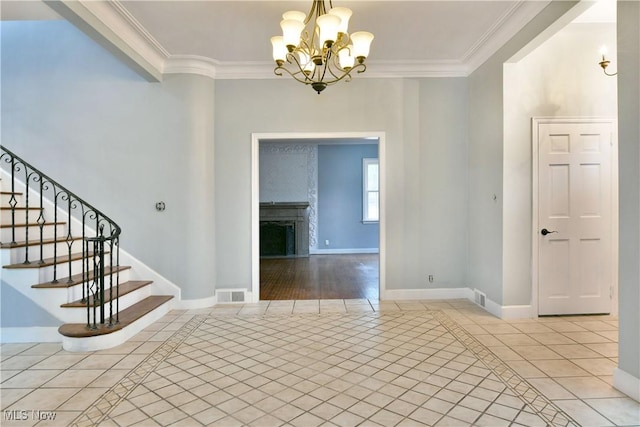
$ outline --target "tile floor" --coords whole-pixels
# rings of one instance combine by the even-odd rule
[[[276,301],[254,304],[218,306],[209,309],[173,311],[123,345],[113,349],[89,353],[67,353],[57,343],[5,344],[0,347],[1,425],[103,426],[211,425],[298,426],[385,426],[396,425],[481,426],[524,425],[640,426],[640,404],[611,388],[612,370],[617,364],[617,320],[609,316],[553,317],[512,321],[499,320],[467,300],[389,302],[361,300]]]

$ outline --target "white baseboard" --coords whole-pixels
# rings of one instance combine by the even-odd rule
[[[198,309],[211,307],[215,305],[217,301],[216,295],[212,296],[198,299],[180,300],[177,304],[175,308],[184,310],[189,309]]]
[[[379,248],[357,248],[339,249],[335,249],[310,249],[309,252],[311,255],[340,254],[372,254],[379,253]]]
[[[473,301],[474,296],[473,291],[469,288],[432,288],[428,289],[411,289],[385,290],[381,298],[383,300],[425,300],[456,299],[468,299]]]
[[[58,332],[58,327],[2,327],[0,330],[0,343],[24,343],[37,342],[39,343],[44,342],[62,342],[62,337]]]
[[[640,402],[640,378],[636,378],[636,377],[619,368],[615,368],[613,372],[613,386],[618,390],[627,395],[636,401]]]
[[[501,319],[507,320],[512,319],[523,319],[535,317],[532,312],[532,305],[522,305],[502,306],[487,298],[486,297],[485,304],[485,308],[488,312]]]
[[[466,287],[461,288],[446,288],[424,289],[411,289],[385,290],[381,298],[383,300],[429,300],[452,299],[467,299],[475,303],[475,293],[473,289]],[[534,317],[532,314],[532,306],[528,305],[524,305],[502,306],[485,297],[485,304],[484,309],[495,316],[502,319],[521,319]]]

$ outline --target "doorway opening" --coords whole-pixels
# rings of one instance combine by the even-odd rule
[[[352,299],[356,298],[379,299],[385,288],[384,264],[385,254],[384,216],[386,192],[384,188],[385,136],[383,132],[337,133],[273,133],[252,135],[252,213],[251,217],[252,259],[252,289],[250,300],[256,303],[262,299]],[[329,191],[319,195],[319,188],[340,187],[342,182],[351,182],[351,192],[356,174],[362,182],[363,157],[378,157],[378,173],[379,221],[367,221],[361,217],[354,222],[353,211],[356,204],[361,213],[364,202],[362,195],[355,200],[350,196],[348,211],[341,211],[341,199],[322,199]],[[285,253],[270,257],[263,249],[273,247],[263,240],[268,237],[281,238]],[[330,157],[335,155],[341,161],[350,156],[352,163],[348,168],[343,164],[334,165],[335,171],[318,171]],[[350,228],[345,232],[340,232],[340,221],[348,221]],[[359,156],[357,171],[352,169],[354,156]],[[265,230],[286,230],[282,233],[265,234]],[[343,241],[353,232],[351,243]],[[352,174],[351,178],[340,177],[345,173]],[[284,226],[295,223],[298,227]]]
[[[616,295],[617,291],[617,162],[615,134],[615,123],[617,116],[617,85],[615,77],[605,76],[597,62],[602,58],[596,53],[605,45],[609,48],[608,58],[615,64],[616,52],[616,1],[603,0],[598,2],[580,2],[504,64],[503,108],[504,112],[503,228],[503,277],[505,299],[520,302],[523,314],[534,316],[605,312],[617,313]],[[548,155],[539,152],[537,132],[544,121],[551,122],[562,119],[573,127],[586,126],[585,130],[554,130],[547,135]],[[582,228],[574,225],[599,221],[608,233],[586,234]],[[613,132],[589,129],[584,123],[608,118]],[[545,308],[542,299],[555,304],[567,299],[576,295],[571,309]],[[605,307],[588,308],[585,301],[604,300]],[[529,292],[514,284],[530,282]],[[611,158],[611,164],[601,162],[597,156]],[[600,182],[600,175],[606,175],[607,181]]]

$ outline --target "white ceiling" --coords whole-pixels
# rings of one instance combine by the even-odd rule
[[[205,74],[223,78],[272,76],[270,37],[280,32],[279,23],[282,13],[288,10],[308,11],[312,1],[283,1],[153,0],[139,1],[64,0],[53,3],[57,11],[77,24],[87,24],[144,68],[151,67],[153,75],[184,70],[209,70]],[[350,7],[353,11],[349,31],[366,30],[375,34],[368,62],[369,76],[466,76],[481,64],[548,4],[549,0],[445,1],[356,0],[348,1],[335,0],[334,5]],[[40,1],[1,1],[2,19],[52,19],[58,16]]]

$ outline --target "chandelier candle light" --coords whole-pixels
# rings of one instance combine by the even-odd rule
[[[354,70],[360,73],[366,71],[365,59],[369,55],[370,45],[374,37],[372,33],[364,31],[355,32],[349,36],[347,29],[352,10],[344,7],[333,7],[331,0],[329,0],[330,11],[326,11],[325,0],[314,0],[308,15],[298,11],[289,11],[284,13],[280,24],[283,32],[283,36],[275,36],[271,38],[273,49],[273,58],[277,65],[273,72],[280,77],[286,72],[299,82],[309,85],[319,94],[328,86],[342,80],[349,81]]]
[[[605,75],[610,76],[616,76],[618,72],[614,73],[608,73],[607,70],[606,70],[610,63],[610,61],[605,58],[605,56],[608,52],[608,51],[607,47],[603,45],[600,50],[600,54],[602,55],[602,61],[599,62],[599,64],[603,70]]]

